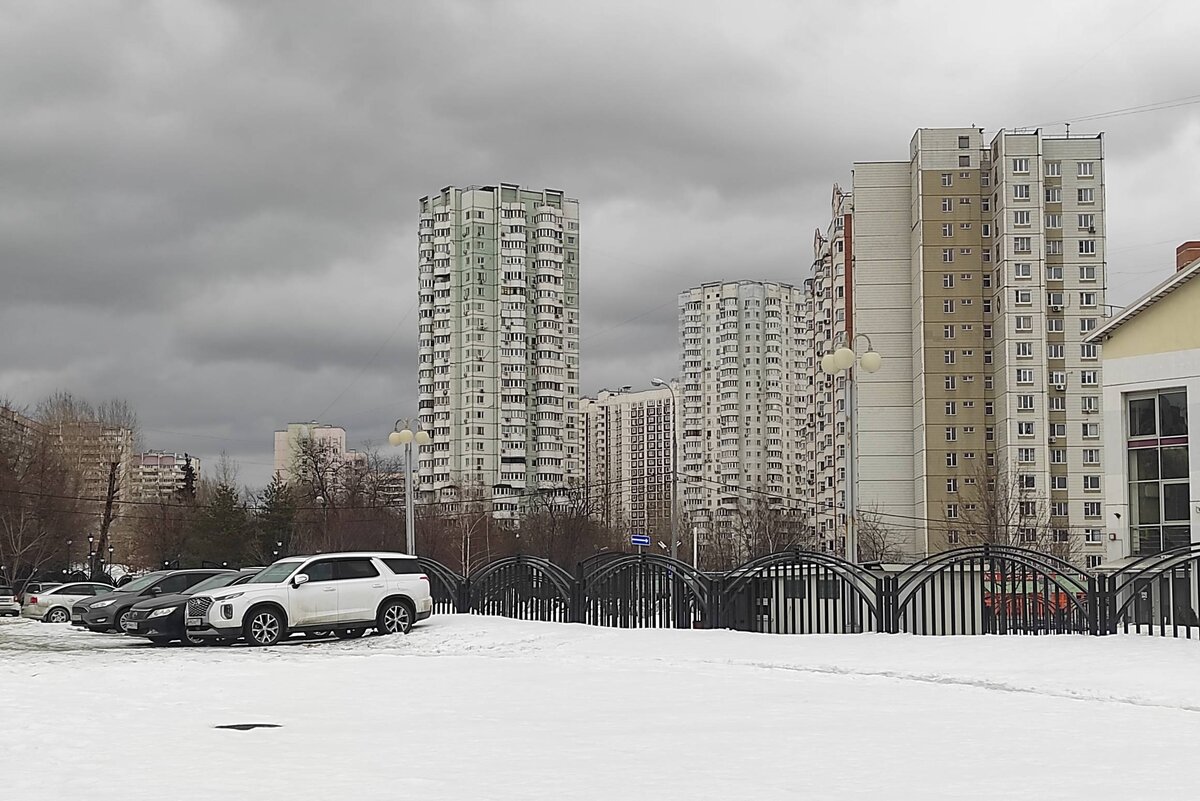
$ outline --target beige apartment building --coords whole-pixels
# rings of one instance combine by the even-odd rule
[[[600,391],[596,398],[581,398],[580,408],[584,431],[583,458],[594,517],[613,529],[665,538],[669,536],[670,518],[674,413],[671,391],[665,387],[639,391]]]
[[[1099,477],[1102,473],[1099,347],[1085,340],[1106,318],[1103,136],[1052,136],[1038,130],[1000,132],[987,141],[979,129],[919,129],[911,140],[909,161],[855,163],[852,197],[837,196],[830,230],[818,237],[812,287],[846,317],[843,322],[814,307],[813,353],[848,334],[867,334],[884,361],[878,373],[856,375],[856,519],[870,516],[889,528],[911,557],[985,540],[1054,547],[1082,564],[1100,526]],[[847,437],[844,378],[816,377],[816,402],[833,397],[832,423],[815,437],[820,488],[848,480],[840,468]],[[991,512],[1000,502],[1011,512],[1002,526]]]
[[[198,483],[200,475],[200,458],[184,454],[152,450],[134,455],[130,471],[130,498],[139,501],[161,501],[174,502],[180,499],[187,488],[188,480],[188,466],[190,465],[193,490]]]
[[[298,460],[303,442],[311,441],[326,453],[321,459],[326,465],[331,478],[345,466],[358,467],[365,465],[365,455],[353,449],[347,448],[347,435],[344,428],[327,424],[311,423],[290,423],[285,429],[274,432],[274,475],[286,483],[308,478],[305,474],[306,467]]]

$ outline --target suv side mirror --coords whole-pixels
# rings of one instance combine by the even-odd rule
[[[307,574],[302,573],[295,576],[292,581],[294,587],[298,587],[306,583],[311,579]]]
[[[157,596],[162,594],[162,588],[159,586],[155,586],[150,589],[150,595]]]

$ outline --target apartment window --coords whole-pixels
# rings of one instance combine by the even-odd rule
[[[986,238],[991,236],[991,227],[990,223],[982,223],[981,230],[982,236]]]
[[[959,149],[968,149],[970,146],[970,140],[969,136],[958,136],[958,145]]]
[[[1034,421],[1018,421],[1018,437],[1034,437]]]
[[[941,186],[945,187],[949,187],[953,185],[953,177],[952,173],[941,173]]]
[[[991,314],[993,310],[992,300],[990,298],[982,300],[982,310],[984,314]]]
[[[988,339],[992,339],[992,328],[993,328],[991,324],[984,324],[982,327],[983,338]]]
[[[1080,318],[1080,333],[1087,333],[1096,329],[1097,325],[1097,318]]]
[[[955,326],[951,324],[952,325],[944,325],[943,330],[944,335],[944,339],[954,339],[955,335]]]
[[[1065,437],[1066,433],[1066,423],[1055,423],[1051,425],[1051,435],[1055,437]]]
[[[1079,296],[1081,307],[1097,307],[1097,293],[1093,292],[1081,292]]]
[[[1079,281],[1093,282],[1096,281],[1096,269],[1095,265],[1081,265],[1079,268]]]
[[[1036,460],[1036,450],[1033,448],[1027,447],[1018,448],[1018,462],[1025,464],[1033,464]]]
[[[1059,388],[1065,388],[1067,380],[1065,371],[1052,371],[1050,374],[1050,382],[1055,386]]]
[[[1077,216],[1078,228],[1081,230],[1093,231],[1095,223],[1095,217],[1094,213],[1084,213]]]
[[[1078,242],[1078,250],[1080,255],[1096,255],[1096,241],[1091,239],[1085,239]]]
[[[1055,517],[1067,517],[1069,512],[1069,507],[1067,502],[1057,501],[1051,504],[1050,516]]]
[[[1080,188],[1077,191],[1077,201],[1082,204],[1095,202],[1095,193],[1094,188],[1090,187]]]
[[[1017,305],[1032,305],[1032,292],[1028,289],[1018,289],[1014,291],[1014,303]]]
[[[1019,315],[1015,317],[1015,330],[1018,332],[1033,332],[1033,316]]]
[[[1036,490],[1036,476],[1033,474],[1019,474],[1019,489],[1025,491]]]
[[[942,212],[953,212],[953,202],[952,198],[943,198],[941,202],[941,208]]]
[[[1046,265],[1046,281],[1063,281],[1063,270],[1062,265]],[[1061,241],[1058,242],[1060,253],[1061,251]]]
[[[1084,439],[1099,439],[1099,423],[1081,423],[1081,434]]]
[[[1050,318],[1046,318],[1047,328],[1047,332],[1054,333],[1060,333],[1064,332],[1064,320],[1060,317],[1052,317]]]
[[[1087,555],[1085,558],[1085,567],[1090,570],[1097,568],[1103,563],[1103,557],[1099,555]]]
[[[1083,476],[1083,490],[1091,492],[1100,491],[1101,487],[1101,476],[1098,474],[1087,474]]]
[[[956,416],[956,401],[946,401],[945,404],[945,414],[948,416]]]
[[[984,411],[986,416],[994,416],[994,401],[986,401],[984,407]]]
[[[1061,214],[1054,213],[1045,215],[1045,227],[1048,229],[1062,229],[1062,221]]]
[[[948,478],[946,481],[946,492],[950,494],[957,493],[959,488],[958,479],[956,478]]]
[[[993,442],[995,439],[995,427],[990,425],[985,427],[985,441],[989,442]]]
[[[1031,224],[1030,220],[1031,212],[1027,210],[1013,212],[1013,223],[1015,227],[1029,227]]]
[[[1032,238],[1027,236],[1018,236],[1013,238],[1013,249],[1014,253],[1032,253]]]
[[[971,198],[968,196],[959,196],[959,205],[971,205]]]
[[[944,376],[944,388],[947,390],[956,390],[956,377],[952,375]]]
[[[1047,304],[1051,307],[1060,307],[1064,306],[1064,293],[1060,291],[1055,291],[1047,293]]]
[[[1016,383],[1020,385],[1032,385],[1034,382],[1034,371],[1030,368],[1018,368],[1016,371]]]
[[[1020,174],[1029,174],[1029,159],[1025,157],[1021,157],[1012,159],[1012,172]]]
[[[990,212],[991,208],[990,198],[984,197],[981,202],[981,210],[984,212]],[[986,173],[981,177],[982,185],[987,187],[990,183],[990,182]]]
[[[1063,251],[1063,245],[1062,240],[1054,239],[1048,239],[1046,242],[1046,254],[1049,256],[1062,255]]]
[[[993,363],[993,351],[989,349],[985,349],[983,355],[983,361],[985,365],[989,365]]]
[[[1048,177],[1056,177],[1061,176],[1061,162],[1057,161],[1046,161],[1044,164],[1044,174]]]
[[[1084,518],[1097,518],[1101,517],[1101,503],[1097,501],[1085,501],[1083,505]]]
[[[1082,162],[1077,162],[1078,173],[1077,174],[1078,177],[1093,177],[1093,171],[1094,163],[1090,161],[1084,161]]]
[[[945,350],[944,353],[944,364],[951,365],[955,364],[955,350]]]
[[[943,288],[953,288],[955,284],[954,274],[943,274]]]
[[[950,520],[959,519],[959,504],[946,504],[946,518]]]
[[[945,458],[947,468],[956,468],[958,465],[957,453],[953,452],[947,452]]]
[[[1045,202],[1050,203],[1061,203],[1061,187],[1047,187],[1045,190]]]
[[[982,287],[986,289],[992,287],[992,277],[990,273],[985,273],[982,277]]]
[[[1066,449],[1057,448],[1055,449],[1051,449],[1050,454],[1050,458],[1051,464],[1061,465],[1067,463],[1067,453]]]
[[[1088,396],[1081,396],[1081,411],[1086,414],[1093,414],[1098,412],[1098,396],[1086,395]]]
[[[954,259],[954,248],[943,248],[942,251],[942,263],[953,263]]]
[[[1063,491],[1068,489],[1067,475],[1051,475],[1050,486],[1052,491]]]
[[[1080,356],[1082,360],[1096,360],[1098,357],[1098,346],[1093,343],[1082,343],[1080,347]]]
[[[1100,449],[1083,449],[1082,456],[1082,463],[1085,465],[1100,465]]]
[[[1018,394],[1018,410],[1023,411],[1032,411],[1035,407],[1035,400],[1033,395],[1027,394]]]
[[[1064,358],[1064,346],[1061,344],[1051,344],[1047,346],[1047,358],[1053,360]]]
[[[955,310],[955,301],[952,299],[943,299],[943,312],[947,314],[952,314]]]
[[[960,167],[971,167],[970,159],[970,155],[960,155],[958,158]],[[960,173],[960,178],[965,178],[969,177],[969,173]]]
[[[1030,200],[1030,185],[1026,184],[1015,184],[1013,187],[1013,196],[1014,200]]]
[[[953,237],[954,233],[954,228],[953,223],[943,223],[942,226],[942,237]]]
[[[954,442],[958,440],[957,433],[957,427],[945,427],[945,440],[948,442]]]
[[[1016,358],[1032,358],[1033,354],[1033,342],[1029,341],[1019,341],[1015,343],[1015,354]]]

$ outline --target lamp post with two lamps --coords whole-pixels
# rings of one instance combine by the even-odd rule
[[[670,554],[673,559],[677,559],[679,539],[677,528],[678,484],[678,451],[677,442],[678,420],[678,411],[675,392],[673,384],[660,378],[652,378],[651,382],[653,386],[666,388],[670,394],[671,402],[671,490],[670,535],[671,539]]]
[[[428,431],[422,428],[419,420],[401,419],[395,422],[393,431],[388,435],[388,443],[394,447],[404,446],[405,476],[405,505],[407,554],[415,556],[415,502],[412,477],[414,466],[414,450],[418,450],[420,446],[428,445],[432,439]]]
[[[855,393],[856,366],[868,374],[877,372],[882,364],[882,357],[873,347],[870,338],[865,334],[860,333],[852,336],[835,351],[824,355],[821,360],[821,369],[830,376],[846,371],[847,431],[847,476],[844,506],[847,514],[847,523],[845,549],[847,560],[854,563],[858,562],[858,550],[856,520],[856,485],[855,444],[857,411]],[[852,347],[860,336],[866,341],[867,351],[859,355]]]

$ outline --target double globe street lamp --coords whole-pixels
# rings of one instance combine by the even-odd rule
[[[405,501],[407,553],[415,556],[415,501],[413,489],[412,475],[414,467],[414,451],[432,441],[431,435],[421,427],[419,420],[400,419],[395,422],[393,431],[388,436],[388,443],[394,447],[404,446],[405,474]]]
[[[855,393],[855,367],[869,374],[878,371],[882,365],[882,356],[874,350],[870,338],[865,334],[859,333],[854,335],[835,351],[824,355],[820,362],[822,371],[831,376],[844,371],[847,373],[846,391],[847,411],[847,475],[844,507],[847,514],[847,523],[845,550],[847,561],[858,563],[858,550],[856,520],[856,465],[855,444],[857,411]],[[852,347],[860,337],[866,341],[867,350],[860,355]]]

